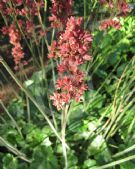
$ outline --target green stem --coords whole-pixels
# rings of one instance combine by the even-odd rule
[[[135,149],[135,145],[134,145],[130,147],[112,156],[114,158],[121,156],[123,156],[123,154],[125,154],[129,152],[134,150]]]
[[[18,132],[23,139],[23,136],[19,127],[17,123],[13,117],[9,112],[1,100],[0,99],[0,103],[3,108],[11,120],[15,126]]]
[[[86,27],[86,22],[85,24],[86,20],[87,12],[87,7],[86,0],[84,0],[84,30]]]
[[[111,167],[118,165],[122,163],[124,163],[131,160],[135,159],[135,155],[131,155],[133,156],[130,156],[126,158],[115,161],[105,165],[97,167],[93,167],[92,169],[104,169],[108,168],[109,169]]]
[[[61,132],[62,138],[62,144],[63,154],[65,161],[65,165],[64,169],[68,169],[68,161],[67,157],[66,142],[65,137],[66,133],[65,135],[66,131],[67,118],[68,116],[67,117],[68,113],[68,109],[69,105],[66,105],[65,109],[62,113],[62,128]]]
[[[17,158],[19,158],[29,163],[31,163],[31,160],[27,159],[25,154],[24,154],[17,149],[15,148],[5,140],[1,137],[0,138],[0,143],[13,153],[19,157]]]
[[[27,109],[28,119],[29,124],[31,120],[31,118],[30,107],[29,98],[26,96]]]
[[[55,86],[56,78],[55,72],[54,63],[52,59],[51,58],[50,61],[51,59],[52,72],[53,82]],[[54,37],[55,33],[55,29],[53,29],[52,33],[51,44],[52,44]]]
[[[47,122],[54,133],[61,142],[63,142],[61,138],[55,128],[46,114],[45,114],[43,109],[42,106],[39,105],[31,94],[23,85],[16,77],[10,68],[7,64],[3,59],[4,58],[0,58],[0,61],[4,67],[14,80],[21,89],[27,96],[34,104],[37,108],[39,111],[43,116]],[[48,111],[47,107],[46,109],[46,113]],[[66,147],[68,148],[67,144]]]

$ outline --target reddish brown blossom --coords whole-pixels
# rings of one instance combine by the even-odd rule
[[[102,22],[99,28],[100,30],[104,30],[107,29],[111,27],[116,29],[119,30],[121,26],[119,21],[115,20],[106,20]]]
[[[70,17],[68,20],[66,27],[66,30],[59,36],[58,41],[59,42],[53,41],[55,42],[51,45],[50,50],[49,57],[53,57],[58,58],[56,57],[61,57],[62,61],[66,58],[68,59],[67,62],[69,62],[71,61],[77,65],[79,65],[83,63],[83,62],[87,60],[91,60],[91,56],[88,55],[88,51],[90,47],[92,41],[92,37],[90,33],[86,31],[85,31],[81,28],[82,18],[78,18]]]
[[[3,35],[7,35],[9,30],[8,26],[3,26],[1,30],[1,31]]]
[[[63,109],[63,105],[64,107],[66,102],[67,104],[70,100],[70,95],[68,94],[65,95],[65,93],[62,93],[54,92],[52,96],[50,96],[50,99],[53,100],[53,105],[56,106],[57,109],[59,110]]]
[[[68,17],[72,15],[72,10],[73,0],[65,0],[67,1],[61,0],[52,0],[51,15],[49,18],[49,19],[51,22],[51,26],[54,28],[60,28],[66,24]]]
[[[13,21],[9,18],[13,18],[10,16],[16,16],[16,23],[21,23],[21,20],[23,24],[19,24],[21,28],[26,35],[26,36],[30,37],[30,33],[35,29],[34,20],[35,16],[37,16],[39,11],[45,6],[45,1],[43,0],[34,0],[36,1],[30,0],[12,0],[12,2],[11,4],[9,0],[0,0],[3,2],[0,2],[0,10],[3,16],[6,18],[7,24],[12,22]]]
[[[129,6],[126,0],[116,0],[118,1],[110,0],[99,0],[101,4],[105,4],[106,5],[110,8],[115,10],[116,11],[117,11],[121,14],[125,15],[128,14],[129,10]]]
[[[24,53],[20,44],[21,43],[17,43],[16,46],[14,46],[12,50],[12,54],[14,58],[15,64],[18,65],[20,61],[20,60],[24,58]]]
[[[65,104],[69,104],[72,99],[74,99],[78,102],[86,89],[87,91],[87,86],[84,82],[84,78],[85,74],[81,71],[79,66],[83,64],[86,61],[91,60],[91,57],[88,52],[91,45],[92,39],[92,37],[90,33],[82,29],[81,26],[83,20],[80,18],[70,17],[67,22],[65,29],[65,31],[61,32],[59,36],[58,35],[58,40],[53,42],[50,48],[50,51],[48,57],[51,58],[60,58],[60,63],[57,68],[60,77],[58,79],[55,86],[57,90],[50,98],[53,100],[53,105],[57,107],[58,110],[63,109],[65,105]]]
[[[48,55],[49,58],[53,58],[57,56],[56,54],[57,46],[57,42],[55,41],[54,40],[49,48],[49,52],[50,51]]]
[[[129,7],[128,3],[124,0],[122,2],[121,0],[118,4],[118,7],[120,12],[125,15],[129,12]]]
[[[16,26],[14,25],[16,24],[13,24],[9,27],[8,32],[10,40],[10,42],[13,46],[12,50],[12,54],[16,65],[17,67],[18,65],[22,58],[23,59],[24,57],[24,53],[22,49],[22,47],[20,43],[21,38],[20,33]]]

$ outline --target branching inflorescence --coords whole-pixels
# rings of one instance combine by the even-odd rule
[[[57,90],[58,91],[54,92],[50,99],[53,100],[53,105],[57,107],[58,110],[63,109],[67,103],[68,105],[72,99],[75,99],[77,102],[80,101],[80,98],[83,94],[86,89],[87,91],[87,86],[84,81],[84,79],[85,73],[81,71],[80,67],[85,61],[89,61],[93,58],[89,55],[89,49],[91,45],[92,39],[92,37],[90,33],[84,30],[81,26],[83,20],[84,19],[71,16],[67,18],[67,22],[65,25],[62,23],[65,26],[64,31],[60,32],[57,41],[54,41],[50,47],[50,52],[48,56],[50,58],[60,58],[60,62],[57,68],[58,69],[59,77],[57,81],[55,86]]]
[[[99,0],[101,4],[105,4],[106,5],[110,8],[113,9],[118,12],[124,15],[126,15],[129,11],[129,6],[127,2],[125,1],[127,0],[116,0],[118,1],[112,0]]]
[[[2,16],[3,16],[6,26],[3,26],[3,28],[1,30],[3,34],[4,35],[8,35],[9,37],[10,42],[13,46],[12,51],[12,55],[14,59],[16,67],[18,67],[19,64],[22,59],[24,59],[24,55],[23,48],[21,44],[21,39],[25,38],[30,39],[33,35],[35,32],[33,31],[37,28],[36,27],[34,23],[34,17],[39,15],[38,14],[39,10],[44,7],[44,0],[37,1],[27,0],[26,1],[20,0],[1,0],[0,5],[0,11]],[[43,30],[40,30],[40,32],[43,32]],[[24,60],[22,63],[26,63]],[[22,35],[23,32],[23,37]]]
[[[116,0],[118,1],[110,0],[99,0],[102,5],[106,5],[113,13],[114,11],[114,15],[118,14],[118,15],[122,16],[120,15],[124,16],[128,14],[129,12],[129,6],[127,2],[125,1],[127,0]],[[119,21],[120,20],[112,19],[108,19],[102,22],[101,23],[100,27],[99,28],[100,30],[104,30],[108,28],[112,27],[118,30],[120,29],[121,25]]]

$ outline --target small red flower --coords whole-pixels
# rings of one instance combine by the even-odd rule
[[[109,0],[99,0],[101,4],[105,4],[111,9],[115,9],[115,12],[117,9],[118,12],[122,14],[127,15],[129,11],[129,6],[126,0],[119,0],[115,1]]]
[[[55,40],[50,47],[50,52],[48,56],[50,58],[56,58],[60,57],[60,63],[57,68],[60,76],[57,81],[55,86],[57,91],[58,92],[55,92],[51,98],[52,101],[53,99],[53,105],[55,105],[56,106],[58,110],[64,108],[65,104],[69,104],[71,100],[75,99],[76,101],[80,101],[80,97],[83,95],[84,91],[88,89],[87,85],[84,82],[84,78],[85,74],[81,71],[79,66],[83,64],[85,61],[89,61],[93,58],[89,55],[89,48],[91,47],[92,37],[90,33],[82,29],[81,26],[83,20],[80,18],[70,17],[67,22],[66,26],[65,31],[61,32],[58,38],[57,43]]]
[[[118,1],[118,6],[119,10],[122,14],[127,15],[128,12],[129,14],[129,7],[128,3],[124,0],[119,2]]]
[[[59,0],[52,0],[52,6],[50,10],[51,10],[51,14],[53,14],[49,17],[50,23],[51,21],[51,26],[54,28],[60,28],[66,25],[66,24],[68,17],[72,15],[72,12],[73,0],[65,0],[67,1]]]
[[[106,20],[102,22],[99,28],[100,30],[104,30],[110,28],[110,27],[114,28],[118,30],[121,28],[120,22],[116,20]]]
[[[3,26],[5,27],[2,27],[1,31],[3,35],[7,35],[9,30],[7,26]]]
[[[17,67],[19,63],[24,57],[24,53],[22,49],[22,47],[20,43],[21,38],[20,33],[15,24],[12,24],[8,29],[9,39],[10,37],[10,42],[13,46],[12,50],[12,54],[16,65]]]

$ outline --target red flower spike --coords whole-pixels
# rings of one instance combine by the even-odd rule
[[[57,107],[58,110],[63,109],[65,105],[70,103],[71,100],[75,99],[77,102],[80,101],[80,97],[83,95],[84,91],[88,89],[87,85],[84,82],[84,78],[85,74],[80,70],[79,66],[85,62],[86,61],[90,61],[92,58],[89,54],[88,52],[91,45],[92,39],[92,37],[90,33],[82,29],[81,26],[83,20],[81,18],[69,17],[65,29],[65,31],[61,32],[58,38],[57,43],[55,40],[50,47],[50,52],[48,56],[50,58],[55,58],[60,57],[60,63],[57,68],[58,72],[60,76],[57,81],[55,86],[57,91],[50,97],[53,101],[53,105]]]
[[[20,43],[21,38],[19,30],[16,28],[15,24],[13,24],[9,27],[8,32],[10,40],[10,42],[13,46],[12,50],[12,54],[16,65],[17,68],[19,63],[24,57],[24,53],[22,49],[22,47]]]
[[[57,43],[55,40],[50,47],[50,52],[48,56],[50,58],[56,58],[60,57],[60,63],[57,68],[60,76],[57,81],[55,86],[57,91],[50,97],[53,101],[53,105],[57,107],[58,110],[63,109],[65,105],[70,103],[71,99],[72,100],[80,101],[80,97],[83,95],[84,91],[88,89],[87,85],[84,82],[84,78],[85,74],[80,70],[79,66],[82,65],[85,61],[89,61],[93,58],[88,54],[90,46],[91,48],[92,37],[90,33],[82,29],[81,26],[83,20],[80,18],[70,17],[67,22],[65,29],[58,37]]]

